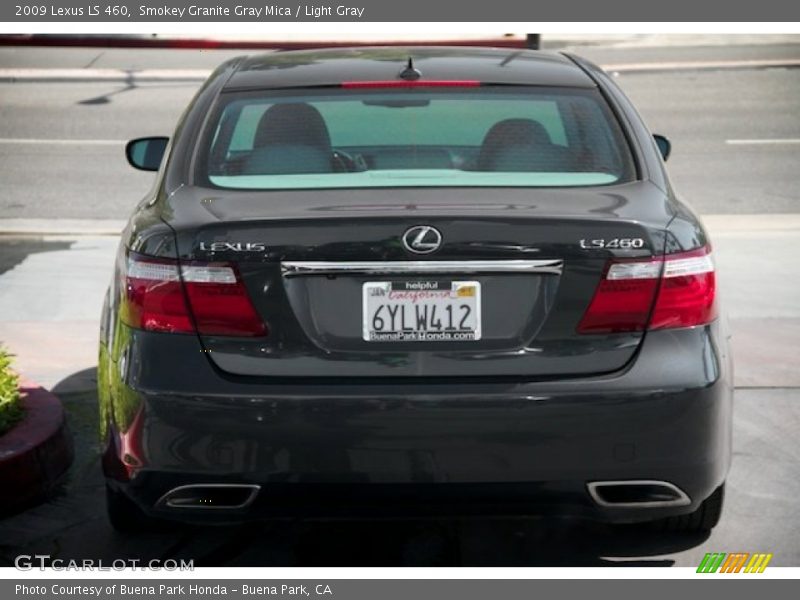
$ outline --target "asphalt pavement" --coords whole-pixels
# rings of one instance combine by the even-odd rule
[[[4,182],[0,202],[0,218],[47,218],[124,219],[152,182],[153,176],[129,168],[124,157],[124,142],[131,138],[152,135],[170,135],[178,118],[201,81],[117,82],[65,81],[56,83],[31,81],[0,84],[0,181]],[[694,69],[652,72],[621,72],[616,80],[631,97],[653,131],[667,135],[674,144],[669,166],[677,191],[703,214],[729,214],[792,213],[800,206],[798,158],[800,154],[800,68],[773,68]],[[30,65],[44,69],[47,55],[55,65],[111,66],[132,71],[145,65],[165,69],[192,67],[211,68],[236,52],[74,49],[30,48],[0,48],[0,68]],[[787,61],[800,59],[800,43],[782,45],[683,47],[661,49],[662,60],[671,63],[712,64],[722,58],[729,62],[781,58]],[[657,48],[611,48],[588,46],[567,48],[609,65],[663,64],[653,60],[660,54]]]
[[[723,521],[710,537],[663,536],[633,528],[613,528],[579,521],[546,519],[312,523],[290,522],[231,528],[191,528],[169,533],[123,537],[113,533],[105,520],[97,452],[95,373],[98,317],[118,241],[112,234],[152,183],[152,176],[129,169],[123,155],[123,141],[137,136],[168,134],[200,81],[0,83],[0,229],[0,298],[0,341],[10,346],[24,375],[52,389],[65,401],[79,454],[62,494],[48,502],[0,522],[0,566],[22,551],[68,558],[194,558],[198,565],[304,566],[475,565],[696,565],[706,551],[772,551],[774,565],[800,566],[800,505],[800,445],[798,441],[800,372],[800,264],[793,259],[800,237],[800,68],[724,68],[619,71],[618,80],[653,129],[673,139],[673,155],[668,164],[676,189],[703,214],[713,237],[721,289],[733,328],[736,371],[734,458]],[[0,69],[7,67],[208,69],[233,52],[62,50],[0,48]],[[799,59],[800,47],[782,38],[776,43],[666,47],[601,44],[572,47],[602,64],[624,64]],[[27,228],[48,235],[18,235]]]

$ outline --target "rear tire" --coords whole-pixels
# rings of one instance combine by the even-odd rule
[[[108,518],[114,530],[124,534],[161,531],[167,528],[168,522],[163,520],[147,516],[130,498],[106,485],[106,505]]]
[[[721,516],[724,500],[724,483],[693,512],[688,514],[664,518],[652,523],[653,527],[659,531],[679,533],[708,533],[718,524]]]

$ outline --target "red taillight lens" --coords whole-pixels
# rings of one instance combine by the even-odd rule
[[[716,296],[716,281],[713,260],[708,250],[704,248],[699,250],[672,256],[666,258],[658,295],[649,327],[651,329],[675,328],[706,324],[715,319],[717,315]]]
[[[256,312],[235,267],[231,265],[218,263],[208,264],[194,263],[178,266],[177,262],[159,259],[152,259],[131,255],[128,257],[122,318],[130,326],[152,331],[179,333],[195,333],[226,336],[262,336],[267,334],[267,329]]]
[[[181,285],[177,263],[172,261],[136,258],[131,255],[128,259],[124,282],[124,294],[122,306],[122,321],[133,327],[153,331],[180,333],[194,333],[195,329],[186,306],[185,298]]]
[[[656,261],[647,260],[630,262],[613,262],[609,264],[587,310],[578,327],[578,333],[607,333],[643,331],[646,327],[658,286],[662,264],[660,260]]]
[[[590,304],[577,329],[579,333],[612,333],[695,326],[708,323],[716,317],[714,266],[709,249],[703,248],[698,250],[645,261],[613,261],[609,264]]]
[[[229,336],[262,336],[267,334],[266,327],[257,314],[235,267],[228,265],[203,265],[194,264],[180,267],[191,309],[196,321],[198,332],[202,334]]]

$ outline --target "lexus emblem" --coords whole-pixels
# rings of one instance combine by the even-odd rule
[[[442,241],[442,235],[437,229],[431,226],[423,225],[419,225],[410,228],[402,235],[402,242],[405,249],[411,252],[419,254],[426,254],[434,252],[440,248]]]

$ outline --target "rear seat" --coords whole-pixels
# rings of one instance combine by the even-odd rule
[[[391,149],[377,151],[368,157],[368,162],[371,169],[381,170],[402,169],[418,169],[422,168],[433,169],[453,169],[454,165],[450,153],[446,150],[438,148],[433,148],[415,147],[417,148]]]

